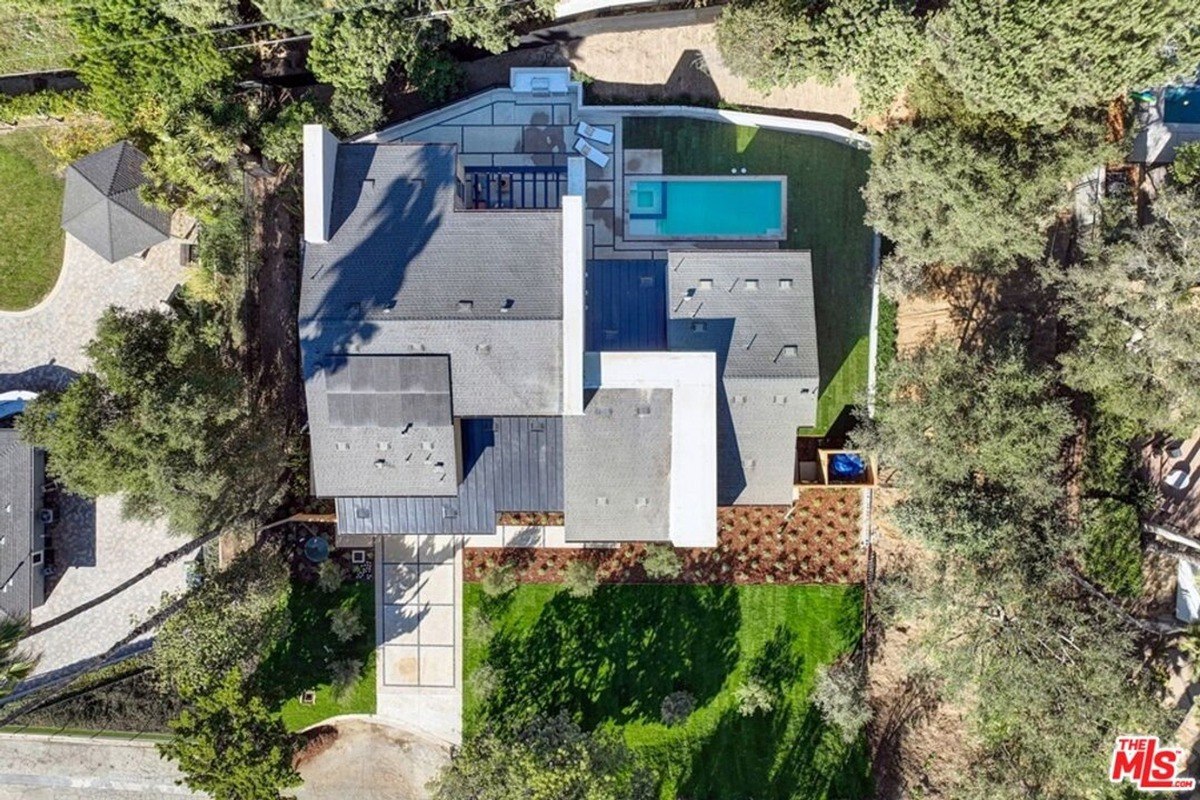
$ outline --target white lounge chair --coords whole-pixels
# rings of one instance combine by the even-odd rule
[[[604,145],[612,144],[614,137],[613,131],[595,127],[585,122],[580,121],[577,126],[577,135]]]
[[[589,161],[601,168],[605,168],[608,164],[610,160],[610,156],[594,148],[584,138],[577,138],[573,148],[580,153]]]

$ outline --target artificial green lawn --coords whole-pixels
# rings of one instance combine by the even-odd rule
[[[869,797],[868,760],[862,740],[847,748],[806,701],[815,668],[854,647],[861,630],[861,589],[847,586],[694,586],[648,585],[602,586],[591,599],[573,599],[557,585],[525,584],[503,599],[488,598],[477,584],[466,584],[464,598],[466,615],[464,725],[469,734],[490,718],[503,723],[516,711],[553,713],[566,708],[586,729],[613,724],[663,779],[662,798],[692,797],[710,800],[810,800]],[[737,713],[735,691],[751,673],[779,686],[785,700],[773,712],[745,718]],[[691,692],[697,708],[684,725],[668,728],[659,722],[661,699],[678,689]],[[498,690],[484,702],[476,696],[469,676],[485,663],[502,672]],[[470,620],[481,612],[492,622],[490,641]]]
[[[623,147],[662,149],[664,174],[698,174],[729,175],[732,168],[746,168],[751,175],[781,174],[788,176],[787,196],[788,238],[782,247],[812,251],[821,388],[816,429],[801,434],[823,434],[847,408],[863,400],[867,384],[873,233],[864,223],[865,205],[859,192],[865,183],[869,158],[868,153],[821,137],[736,126],[731,124],[679,118],[626,118],[623,127]]]
[[[60,225],[63,182],[56,174],[54,160],[33,131],[20,131],[0,136],[0,228],[0,310],[20,310],[32,307],[48,293],[57,279],[61,267],[64,241]]]
[[[328,718],[343,714],[373,714],[376,706],[374,592],[371,582],[346,581],[338,592],[324,592],[313,584],[294,582],[289,599],[292,627],[291,636],[279,642],[256,672],[260,683],[259,690],[270,707],[279,708],[282,720],[289,730],[300,730]],[[331,633],[327,612],[340,605],[357,607],[363,624],[363,634],[346,644],[341,644]],[[343,659],[357,659],[363,664],[360,678],[341,700],[331,687],[328,664]],[[299,695],[307,689],[316,689],[316,702],[312,705],[301,705]]]

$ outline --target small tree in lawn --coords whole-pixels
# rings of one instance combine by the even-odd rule
[[[183,782],[193,790],[206,793],[216,800],[272,800],[279,797],[280,790],[300,785],[301,779],[291,765],[297,742],[277,718],[273,717],[260,698],[249,695],[243,690],[241,670],[234,668],[227,673],[212,692],[202,692],[188,697],[189,705],[170,725],[174,737],[169,741],[158,745],[160,756],[176,761],[184,776]]]
[[[846,662],[841,664],[818,667],[811,699],[820,712],[826,723],[838,729],[844,741],[849,744],[855,741],[872,715],[864,693],[862,682],[852,664]]]
[[[330,630],[341,643],[348,643],[363,634],[364,628],[358,609],[353,606],[344,605],[330,610],[327,614],[330,621]]]
[[[643,567],[648,577],[655,579],[673,579],[679,577],[682,572],[683,566],[682,560],[673,547],[666,544],[651,544],[646,547],[642,560]]]
[[[774,710],[776,699],[776,693],[764,682],[754,677],[750,677],[736,690],[735,695],[738,702],[738,711],[741,716],[748,717],[761,713],[769,713]]]
[[[682,690],[667,695],[662,702],[660,710],[661,718],[664,725],[672,726],[684,723],[695,709],[695,697],[689,692]]]
[[[341,588],[345,575],[342,565],[331,559],[321,562],[318,568],[317,583],[318,587],[323,591],[329,593],[337,592]]]
[[[563,583],[568,593],[574,598],[586,598],[591,596],[598,587],[598,579],[596,566],[589,561],[583,558],[574,560],[568,564],[563,573]]]
[[[509,564],[503,564],[487,569],[481,580],[481,585],[484,593],[490,597],[500,597],[516,589],[519,583],[515,568]]]
[[[489,664],[482,664],[468,677],[467,684],[478,701],[485,701],[497,691],[503,682],[504,675],[503,671]]]

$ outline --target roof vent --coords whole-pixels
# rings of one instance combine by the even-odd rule
[[[605,496],[598,496],[596,499],[596,506],[608,506],[608,498]]]
[[[444,519],[453,519],[457,518],[458,514],[457,509],[453,508],[454,507],[448,505],[444,505],[442,509]]]
[[[704,321],[693,321],[691,324],[691,331],[697,333],[706,331],[707,327],[707,323]]]
[[[744,283],[745,283],[745,291],[757,291],[759,287],[759,283],[758,279],[746,279]]]
[[[743,467],[746,469],[754,469],[756,465],[756,459],[747,459],[743,461]]]
[[[355,516],[360,519],[368,519],[372,516],[370,508],[365,506],[358,506],[355,510]]]
[[[390,314],[394,310],[396,306],[396,300],[386,301],[381,307],[381,310],[385,313]]]
[[[476,350],[478,353],[486,355],[491,353],[491,345],[486,343],[476,345]]]
[[[390,442],[386,441],[378,441],[377,444],[377,449],[380,451],[388,451],[392,448]]]
[[[777,405],[786,405],[788,400],[787,395],[774,395],[774,403]]]
[[[349,442],[339,441],[335,441],[335,450],[340,451],[348,451],[350,448]]]
[[[600,407],[595,410],[595,415],[603,417],[611,417],[613,413],[613,409],[610,407]]]
[[[387,464],[386,459],[380,458],[374,461],[374,467],[377,469],[383,469]]]
[[[637,416],[641,417],[645,417],[650,416],[651,412],[651,405],[638,405],[636,408],[636,412]]]
[[[434,442],[426,440],[421,443],[422,449],[428,452],[434,451]]]
[[[635,507],[640,508],[646,508],[649,504],[649,498],[645,497],[638,497],[635,501]]]
[[[712,278],[699,279],[699,288],[702,290],[710,290],[713,288],[714,282]]]
[[[502,303],[500,311],[503,313],[507,313],[514,307],[515,303],[514,299],[508,298]]]
[[[473,308],[473,301],[469,300],[458,300],[458,309],[460,312],[467,313],[471,312]]]
[[[798,345],[792,344],[783,346],[781,354],[785,357],[798,357],[799,353],[798,349]]]
[[[639,279],[641,287],[654,287],[654,277],[651,275],[642,275]]]
[[[779,290],[790,290],[793,285],[793,280],[789,278],[783,278],[779,280]]]

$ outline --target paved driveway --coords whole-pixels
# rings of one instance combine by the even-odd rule
[[[179,243],[169,241],[151,249],[146,259],[129,258],[115,264],[109,264],[70,235],[66,235],[63,267],[56,285],[46,299],[32,309],[20,312],[0,312],[0,391],[18,388],[40,390],[61,386],[76,372],[86,368],[88,363],[82,348],[93,336],[96,322],[105,309],[113,305],[134,308],[151,307],[166,299],[183,278],[183,270],[178,266]]]
[[[381,536],[376,563],[383,565],[377,574],[377,617],[380,669],[377,674],[377,715],[391,722],[457,744],[461,738],[462,689],[461,684],[462,623],[461,536]]]

